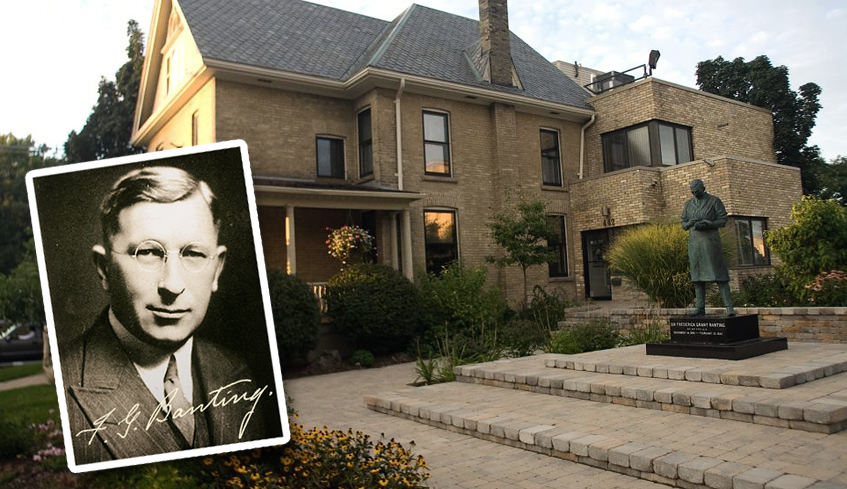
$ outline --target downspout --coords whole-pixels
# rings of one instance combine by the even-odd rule
[[[398,190],[404,190],[403,175],[402,139],[401,108],[401,97],[404,90],[406,81],[405,77],[401,77],[399,87],[394,101],[395,107],[395,120],[396,140],[397,162]]]
[[[586,129],[590,127],[594,123],[596,118],[596,113],[591,118],[586,124],[582,126],[581,133],[580,148],[580,152],[579,173],[578,178],[581,180],[584,176],[584,162],[585,146],[584,148],[585,140],[585,133]]]

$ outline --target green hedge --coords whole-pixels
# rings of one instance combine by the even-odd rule
[[[273,269],[268,271],[269,290],[277,338],[277,342],[280,360],[283,365],[292,365],[305,360],[307,353],[316,347],[318,340],[320,320],[320,313],[318,304],[308,285],[302,280],[281,270]]]
[[[347,268],[329,280],[326,294],[327,313],[332,319],[335,328],[352,340],[358,349],[366,349],[376,353],[404,351],[420,328],[421,302],[417,287],[396,270],[385,265],[371,264],[358,264]]]

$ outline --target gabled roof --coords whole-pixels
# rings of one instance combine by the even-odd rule
[[[517,76],[523,89],[494,85],[483,80],[473,60],[475,50],[478,57],[479,27],[478,21],[413,4],[396,19],[390,22],[298,0],[177,0],[203,58],[344,81],[369,67],[471,86],[485,88],[590,110],[586,94],[581,88],[517,36],[511,35],[512,58]]]

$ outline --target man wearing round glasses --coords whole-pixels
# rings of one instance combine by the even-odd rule
[[[102,244],[93,246],[93,255],[102,286],[110,297],[110,306],[80,340],[74,354],[62,366],[69,394],[76,402],[68,402],[76,463],[85,463],[239,442],[267,437],[261,412],[271,394],[255,383],[246,366],[223,348],[194,335],[204,318],[225,263],[227,248],[218,242],[220,223],[217,200],[208,185],[179,168],[153,167],[133,171],[120,178],[101,204]]]

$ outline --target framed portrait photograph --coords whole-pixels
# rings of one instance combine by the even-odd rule
[[[37,170],[26,177],[68,463],[71,472],[81,472],[284,444],[290,435],[248,155],[244,141],[233,141]]]

